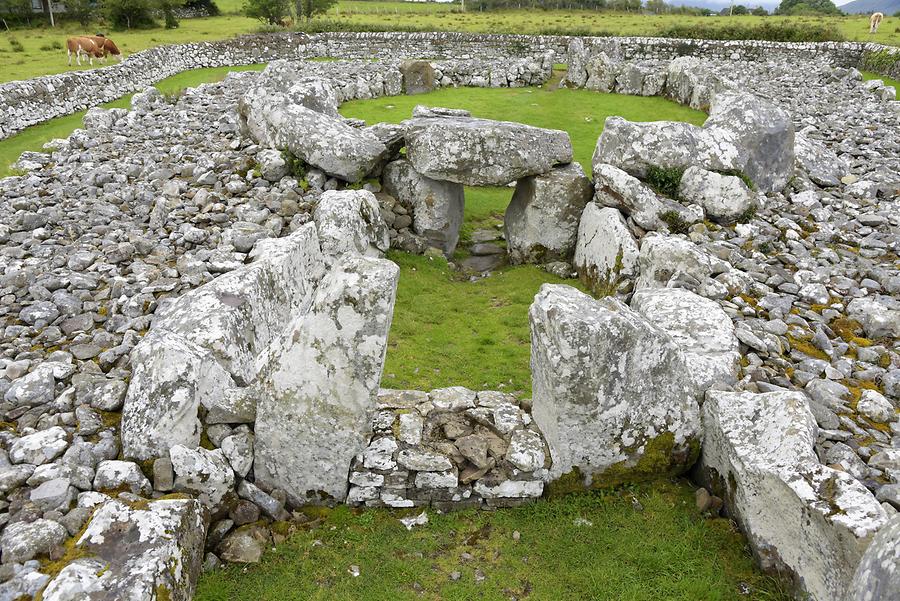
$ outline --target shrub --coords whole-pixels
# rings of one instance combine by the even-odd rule
[[[679,185],[684,172],[683,168],[664,168],[656,166],[650,166],[645,179],[647,184],[658,193],[673,199],[677,199]]]
[[[216,3],[212,0],[188,0],[184,5],[185,8],[201,11],[203,13],[209,16],[217,16],[222,13]]]
[[[122,28],[148,28],[155,26],[154,12],[158,7],[153,0],[103,0],[102,8],[107,20],[114,26]]]
[[[686,233],[691,225],[684,221],[678,212],[673,210],[658,213],[658,218],[667,225],[671,233],[676,234]]]
[[[40,47],[40,51],[48,51],[46,52],[57,50],[62,50],[64,45],[58,40],[56,40],[51,43],[45,44]]]
[[[842,15],[843,13],[835,5],[831,0],[783,0],[774,13],[781,15]]]
[[[18,39],[14,37],[9,37],[9,43],[11,48],[13,52],[24,52],[25,50],[23,45]]]
[[[66,17],[75,20],[85,27],[97,18],[97,3],[90,0],[66,0]]]
[[[663,37],[695,39],[728,40],[756,40],[790,42],[809,42],[844,41],[844,36],[836,26],[829,24],[818,24],[784,22],[768,22],[751,26],[734,24],[722,25],[694,24],[677,24],[661,29],[657,34]]]
[[[288,0],[245,0],[244,7],[244,13],[249,17],[258,19],[269,25],[279,25],[282,18],[290,11]]]
[[[337,0],[295,0],[296,13],[298,17],[304,17],[307,22],[311,20],[316,15],[325,13],[329,9],[337,3]]]

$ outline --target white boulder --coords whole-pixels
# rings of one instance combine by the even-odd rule
[[[584,209],[579,226],[573,264],[581,279],[595,292],[612,290],[620,278],[631,278],[637,276],[639,250],[637,242],[619,211],[611,207],[602,208],[594,202],[589,202]]]

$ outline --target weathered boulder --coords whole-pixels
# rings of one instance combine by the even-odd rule
[[[504,223],[508,252],[511,263],[543,263],[570,259],[574,251],[581,215],[593,192],[591,181],[586,177],[579,163],[573,163],[555,168],[545,174],[520,179],[517,183],[515,192],[505,214]]]
[[[740,151],[732,140],[715,132],[683,122],[630,122],[620,117],[606,118],[603,132],[599,136],[592,160],[595,178],[600,164],[610,164],[638,178],[646,178],[651,167],[666,169],[685,169],[691,166],[700,166],[711,171],[726,171],[739,169],[743,163],[739,158]]]
[[[715,259],[689,240],[681,237],[669,236],[652,233],[643,238],[638,260],[640,274],[635,286],[636,289],[666,287],[674,277],[684,274],[701,283],[709,277],[727,269],[727,265]]]
[[[867,489],[849,474],[823,466],[814,452],[817,427],[804,395],[799,392],[773,392],[760,394],[709,390],[703,408],[704,443],[702,465],[716,492],[725,499],[731,514],[740,524],[764,569],[793,572],[802,591],[817,601],[842,599],[862,555],[873,536],[887,521],[885,511]]]
[[[465,117],[451,117],[416,118],[406,121],[407,157],[417,172],[429,178],[476,186],[501,185],[524,177],[547,173],[554,165],[572,162],[572,149],[568,134],[564,131],[544,129],[517,123]]]
[[[866,550],[856,570],[847,592],[846,601],[873,601],[900,598],[900,528],[900,515],[894,515],[886,525],[879,530]]]
[[[247,267],[229,272],[190,292],[158,311],[150,331],[132,351],[131,359],[133,370],[122,414],[122,443],[125,457],[142,460],[165,456],[173,445],[181,444],[191,448],[199,446],[201,429],[198,411],[203,407],[211,424],[222,421],[229,423],[252,422],[255,415],[255,397],[244,389],[256,376],[256,352],[267,345],[290,317],[309,305],[314,287],[326,269],[314,224],[306,224],[288,237],[259,242],[254,253],[256,260]]]
[[[614,91],[616,82],[616,78],[621,68],[621,65],[602,52],[589,58],[586,67],[587,75],[587,79],[584,86],[586,89],[609,93]]]
[[[802,170],[806,172],[811,181],[822,186],[838,186],[842,177],[849,173],[849,168],[845,162],[823,144],[797,132],[794,138],[794,152],[797,163]]]
[[[696,206],[684,206],[675,201],[657,194],[648,186],[621,169],[605,163],[594,163],[595,189],[594,202],[601,206],[616,208],[628,216],[644,230],[653,230],[668,231],[669,227],[665,219],[671,215],[685,224],[694,223],[703,220],[703,210]]]
[[[347,475],[352,458],[365,449],[370,437],[371,425],[368,415],[375,407],[392,315],[399,270],[395,264],[386,260],[347,254],[336,264],[319,285],[309,311],[296,318],[260,359],[263,366],[259,379],[260,398],[255,429],[254,469],[257,484],[267,490],[277,487],[285,491],[290,502],[295,505],[328,499],[343,501],[347,492]]]
[[[144,509],[134,509],[119,501],[108,501],[96,511],[84,532],[75,542],[75,547],[82,556],[70,563],[49,583],[42,596],[45,601],[80,601],[86,599],[116,601],[142,601],[148,599],[170,599],[174,601],[189,601],[192,597],[202,562],[206,532],[206,512],[198,501],[191,499],[164,499],[150,502]]]
[[[779,191],[785,187],[793,173],[795,159],[794,150],[794,128],[789,114],[784,110],[754,95],[738,92],[723,92],[715,96],[710,115],[702,127],[714,137],[729,142],[739,149],[736,168],[741,171],[764,193]]]
[[[588,202],[582,215],[578,230],[577,241],[573,264],[581,279],[595,292],[608,292],[614,289],[620,278],[629,278],[637,276],[639,248],[622,215],[617,209],[608,207],[604,208],[593,202]]]
[[[667,75],[665,70],[660,70],[651,66],[632,63],[628,63],[621,67],[616,76],[615,87],[616,93],[620,94],[644,96],[660,96],[664,89]]]
[[[256,90],[251,93],[260,94],[284,93],[292,103],[335,117],[339,116],[338,110],[339,102],[334,84],[329,80],[324,78],[311,76],[298,69],[302,64],[288,60],[276,60],[269,63],[256,79]]]
[[[665,88],[665,95],[677,102],[699,110],[708,110],[713,99],[718,92],[731,88],[731,85],[720,78],[704,65],[702,61],[694,57],[683,56],[673,59],[668,67]]]
[[[699,167],[688,167],[682,176],[679,186],[678,193],[681,199],[701,206],[708,217],[715,222],[730,224],[736,221],[756,204],[756,195],[739,177],[719,174]]]
[[[431,245],[442,250],[449,257],[456,248],[463,219],[464,203],[464,189],[461,184],[445,181],[438,181],[419,174],[408,160],[400,159],[386,165],[383,171],[382,178],[383,189],[411,211],[413,221],[412,225],[415,232],[425,237]]]
[[[257,154],[257,159],[259,166],[260,175],[265,179],[271,182],[278,182],[284,177],[288,175],[289,170],[286,162],[280,151],[269,149],[264,149]]]
[[[46,555],[55,547],[63,543],[68,535],[64,527],[55,521],[40,518],[31,522],[15,522],[6,526],[0,538],[0,549],[3,563],[19,563],[29,560],[38,555]]]
[[[689,376],[694,382],[701,394],[717,381],[732,384],[737,380],[740,364],[740,355],[733,322],[717,302],[700,296],[686,289],[674,288],[641,289],[632,296],[631,308],[668,333],[684,352]]]
[[[174,490],[194,494],[202,504],[211,511],[216,511],[233,492],[235,475],[222,449],[208,450],[200,447],[191,449],[180,445],[175,445],[168,451],[174,474]]]
[[[684,354],[670,336],[611,296],[598,301],[570,286],[543,285],[529,311],[532,347],[533,417],[547,441],[552,455],[551,480],[564,476],[575,483],[583,476],[585,484],[607,484],[681,472],[693,464],[699,448],[699,410],[695,388],[689,377]]]
[[[380,208],[377,200],[371,192],[364,190],[332,190],[322,193],[314,213],[314,219],[322,252],[328,262],[332,261],[349,252],[362,254],[368,256],[378,256],[389,248],[389,230],[381,215]]]
[[[339,117],[319,112],[294,102],[286,95],[263,88],[258,88],[243,96],[239,104],[242,127],[257,143],[270,148],[289,151],[307,164],[312,165],[331,175],[349,182],[357,182],[373,171],[388,154],[388,149],[371,131],[352,127]]]
[[[888,296],[879,295],[873,298],[854,298],[847,304],[847,314],[861,324],[865,332],[869,337],[876,338],[890,337],[895,338],[900,337],[900,301]]]
[[[399,68],[403,78],[403,93],[407,95],[411,95],[432,92],[435,88],[435,74],[434,67],[429,61],[415,60],[407,60],[400,63]]]

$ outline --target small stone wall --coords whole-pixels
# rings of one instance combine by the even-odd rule
[[[567,62],[566,51],[571,38],[563,36],[530,36],[446,33],[369,32],[365,33],[327,33],[311,35],[299,33],[253,34],[222,41],[157,47],[133,54],[121,63],[87,71],[78,71],[0,84],[0,140],[29,126],[105,103],[142,89],[169,76],[191,69],[264,63],[277,58],[333,57],[350,59],[449,58],[461,60],[510,58],[552,53],[558,62]],[[667,59],[685,55],[753,61],[780,54],[802,59],[821,58],[841,66],[859,65],[865,53],[888,49],[878,44],[850,42],[840,43],[784,43],[753,41],[718,41],[636,38],[584,38],[585,44],[594,52],[603,51],[619,59]]]

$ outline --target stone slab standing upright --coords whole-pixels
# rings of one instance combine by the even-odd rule
[[[570,286],[543,284],[530,309],[532,351],[533,417],[548,442],[553,462],[550,472],[551,480],[566,475],[568,481],[583,477],[587,486],[632,481],[684,471],[696,460],[699,444],[699,409],[694,386],[689,377],[685,357],[671,337],[614,298],[594,299]]]
[[[850,474],[821,465],[814,451],[817,427],[804,394],[794,391],[762,393],[711,391],[707,393],[703,409],[704,442],[702,456],[703,473],[711,481],[713,489],[725,499],[731,514],[741,526],[763,568],[793,574],[800,589],[815,601],[841,601],[866,548],[873,536],[887,521],[885,511],[871,493]]]
[[[508,252],[512,264],[531,263],[541,263],[570,260],[575,249],[579,223],[583,211],[593,192],[591,181],[586,177],[579,163],[571,163],[564,166],[556,167],[546,174],[524,178],[518,181],[513,197],[506,211],[504,221]]]
[[[264,364],[259,379],[260,399],[257,411],[254,470],[257,485],[266,490],[280,488],[286,492],[290,504],[296,506],[311,502],[343,501],[347,493],[349,468],[353,457],[364,450],[371,436],[370,412],[375,408],[392,316],[399,270],[391,261],[360,256],[352,253],[344,256],[322,280],[309,313],[297,318],[260,360]]]

